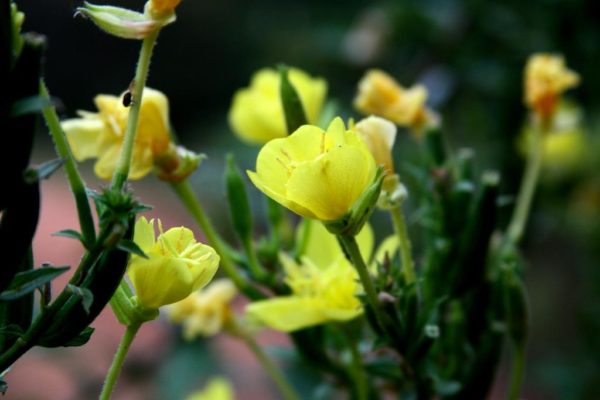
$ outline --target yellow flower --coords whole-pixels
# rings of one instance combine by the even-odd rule
[[[186,400],[233,400],[235,397],[233,388],[231,384],[227,379],[220,377],[216,377],[209,380],[204,389],[193,393],[186,397]]]
[[[239,90],[235,93],[229,113],[229,122],[234,132],[245,141],[252,143],[263,144],[275,138],[281,138],[288,135],[285,119],[279,93],[280,79],[279,73],[273,69],[261,69],[252,78],[250,87]],[[289,73],[289,78],[300,98],[309,124],[315,124],[319,117],[325,98],[327,90],[327,84],[323,79],[311,77],[300,69],[290,68]]]
[[[577,73],[566,68],[563,56],[541,53],[530,56],[525,69],[524,83],[525,89],[525,101],[526,105],[543,118],[548,118],[552,116],[562,92],[579,84],[580,79]]]
[[[358,93],[354,101],[355,107],[360,111],[366,114],[374,114],[385,118],[399,125],[417,129],[425,122],[428,116],[429,112],[426,108],[425,103],[427,96],[427,91],[423,85],[417,85],[409,89],[405,89],[400,85],[389,75],[383,71],[374,69],[368,71],[358,84]]]
[[[66,134],[75,158],[80,161],[96,157],[95,171],[96,175],[103,179],[110,180],[113,174],[120,154],[129,113],[129,109],[122,104],[121,97],[109,95],[98,95],[94,100],[98,109],[97,113],[79,111],[81,118],[71,119],[63,121],[62,126]],[[138,129],[135,141],[129,179],[140,179],[152,170],[155,159],[169,150],[171,142],[168,115],[168,101],[164,93],[145,87],[141,107]]]
[[[185,299],[173,304],[167,308],[170,320],[175,323],[183,323],[183,334],[186,340],[191,340],[200,335],[207,336],[211,336],[220,332],[230,316],[231,311],[230,304],[237,294],[237,290],[231,281],[227,279],[219,279],[210,284],[207,288],[193,293]]]
[[[157,18],[163,18],[173,13],[176,7],[180,4],[181,0],[149,0],[147,7],[148,7],[148,11],[152,17]]]
[[[376,172],[375,161],[364,141],[352,130],[346,130],[343,121],[337,117],[330,125],[326,132],[315,126],[306,125],[301,127],[289,137],[272,140],[263,147],[258,155],[255,172],[248,171],[248,175],[257,188],[273,199],[301,216],[326,221],[336,220],[345,215],[357,199],[374,180]]]
[[[155,235],[154,220],[148,221],[142,216],[135,224],[134,241],[145,253],[148,258],[132,255],[128,269],[128,275],[135,289],[138,304],[145,309],[156,309],[162,306],[180,301],[207,284],[213,277],[218,267],[219,257],[214,250],[209,246],[196,242],[192,231],[184,227],[172,228],[164,233],[159,219],[158,224],[160,233],[156,239]]]
[[[254,302],[246,307],[247,316],[261,324],[280,331],[289,332],[332,321],[350,321],[363,313],[363,306],[356,296],[363,292],[357,273],[345,256],[335,236],[328,232],[322,224],[312,224],[309,239],[301,264],[295,262],[283,253],[280,257],[286,273],[285,281],[292,290],[292,294]],[[361,254],[367,261],[371,257],[373,245],[373,231],[367,223],[357,236],[357,240]],[[385,248],[377,251],[378,261],[382,261],[386,251],[391,257],[398,247],[396,241],[384,240]]]

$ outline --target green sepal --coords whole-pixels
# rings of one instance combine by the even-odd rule
[[[280,94],[281,102],[285,118],[286,126],[288,134],[290,134],[297,130],[300,126],[308,124],[305,111],[300,97],[297,91],[289,79],[289,71],[288,67],[284,65],[279,65],[280,81]]]
[[[121,250],[134,255],[147,259],[148,257],[145,253],[134,241],[126,239],[121,239],[123,240],[119,241],[116,247]]]

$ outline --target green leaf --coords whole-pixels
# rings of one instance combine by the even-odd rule
[[[0,301],[12,301],[42,286],[51,281],[69,269],[68,265],[63,267],[45,267],[16,274],[14,278],[11,282],[7,290],[6,290],[0,294]]]
[[[47,107],[52,105],[51,101],[41,96],[35,95],[36,96],[31,96],[20,99],[14,102],[10,111],[11,117],[17,117],[25,115],[30,114],[41,112],[43,108]]]
[[[66,229],[53,233],[52,236],[60,237],[64,237],[78,240],[82,242],[83,242],[83,238],[80,232],[78,232],[72,229]]]
[[[85,311],[89,313],[91,305],[92,305],[94,297],[93,293],[89,289],[80,287],[68,283],[67,287],[72,293],[80,297],[82,301],[82,305]]]
[[[291,134],[301,126],[307,124],[306,114],[301,100],[295,88],[289,80],[288,74],[289,70],[286,66],[283,65],[279,67],[280,77],[280,95],[282,107],[284,111],[285,118],[288,134]]]
[[[136,243],[131,240],[122,239],[116,246],[119,249],[127,252],[147,259],[148,257],[144,252]]]
[[[78,347],[86,344],[90,339],[95,329],[93,327],[87,326],[81,333],[70,340],[63,344],[64,347]]]

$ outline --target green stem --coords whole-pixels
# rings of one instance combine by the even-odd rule
[[[102,400],[109,400],[120,373],[127,353],[141,325],[142,324],[135,324],[127,327],[114,357],[108,373],[105,380],[99,399]]]
[[[518,400],[521,389],[523,379],[524,375],[525,359],[525,354],[523,346],[518,346],[514,346],[512,357],[512,365],[511,378],[508,399],[511,400]]]
[[[415,282],[416,278],[414,264],[412,257],[412,246],[407,231],[405,220],[400,205],[393,207],[390,211],[392,217],[394,228],[398,237],[401,254],[402,268],[406,284],[411,284]]]
[[[218,235],[212,224],[195,195],[192,188],[187,179],[178,183],[171,183],[172,187],[182,202],[203,231],[208,242],[221,257],[220,264],[227,275],[232,281],[238,289],[252,299],[263,297],[242,278],[238,272],[223,242]]]
[[[352,374],[354,378],[354,384],[357,395],[357,399],[362,400],[366,400],[368,396],[367,376],[365,374],[362,363],[362,358],[358,346],[358,342],[353,335],[353,334],[346,329],[343,329],[351,352],[352,360]]]
[[[281,371],[267,355],[258,344],[255,340],[253,336],[244,329],[239,326],[235,320],[231,319],[227,324],[227,328],[231,334],[241,339],[245,343],[255,356],[263,368],[273,380],[279,389],[285,400],[299,400],[300,396],[296,392]]]
[[[243,245],[245,254],[246,254],[249,267],[252,274],[258,281],[262,281],[267,278],[267,274],[259,261],[251,239],[249,236],[247,239],[243,240]]]
[[[142,101],[142,95],[146,82],[151,58],[153,49],[160,30],[160,28],[147,36],[143,41],[139,57],[134,80],[134,88],[122,147],[120,157],[117,163],[112,182],[112,188],[121,189],[128,177],[129,173],[135,139],[138,126],[139,117]]]
[[[295,255],[298,259],[305,254],[314,221],[310,219],[304,219],[302,223],[302,227],[296,247],[295,251]]]
[[[85,184],[79,173],[70,147],[65,134],[62,128],[54,106],[50,105],[43,108],[42,112],[54,142],[57,153],[64,161],[64,168],[72,191],[76,202],[82,235],[86,244],[91,245],[95,240],[96,236],[92,214],[85,188]],[[47,88],[43,80],[40,80],[40,96],[50,104],[50,96]]]
[[[366,294],[367,300],[371,307],[378,325],[382,332],[385,332],[385,327],[381,313],[381,308],[374,285],[370,276],[366,265],[361,255],[356,241],[354,236],[339,235],[338,238],[346,250],[352,262],[358,273]]]
[[[516,205],[507,231],[509,239],[514,243],[518,243],[522,236],[529,213],[535,190],[540,173],[542,164],[543,138],[543,131],[539,128],[533,129],[533,137],[523,180],[519,192]]]

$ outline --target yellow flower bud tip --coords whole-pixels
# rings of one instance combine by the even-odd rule
[[[183,324],[183,332],[186,340],[192,340],[199,336],[211,336],[219,333],[226,324],[231,313],[230,304],[237,295],[237,290],[232,282],[227,279],[220,279],[215,281],[206,288],[195,292],[183,300],[173,304],[167,308],[169,318],[172,322]]]
[[[228,117],[231,128],[241,139],[247,142],[257,144],[263,144],[275,138],[285,137],[288,133],[283,109],[280,97],[280,73],[274,69],[262,69],[253,75],[249,87],[238,90],[234,96]],[[288,75],[290,81],[296,90],[301,100],[308,122],[314,125],[318,120],[325,100],[327,89],[327,83],[322,78],[313,78],[303,71],[295,68],[290,68]]]
[[[92,158],[97,158],[94,169],[97,176],[106,180],[110,180],[115,170],[122,146],[130,108],[122,104],[122,96],[104,95],[98,95],[94,100],[98,109],[96,113],[83,111],[79,112],[81,118],[70,119],[62,122],[62,126],[65,132],[75,158],[80,161]],[[137,133],[134,145],[133,154],[129,175],[129,179],[140,179],[151,171],[156,159],[169,150],[171,144],[170,133],[168,100],[164,94],[154,89],[144,88]]]
[[[154,18],[161,19],[170,16],[174,13],[175,9],[181,2],[181,0],[149,0],[146,6],[146,12]]]
[[[146,309],[156,309],[162,306],[180,301],[207,284],[215,274],[219,263],[219,257],[214,250],[209,246],[196,242],[192,231],[184,227],[172,228],[164,232],[159,219],[159,234],[156,238],[154,220],[148,221],[142,216],[136,223],[134,235],[134,241],[149,258],[143,258],[133,254],[129,264],[128,275],[135,289],[139,305]]]
[[[524,77],[525,95],[525,104],[543,119],[550,118],[554,113],[558,100],[563,92],[578,85],[580,81],[579,75],[575,72],[567,68],[563,57],[559,55],[540,53],[531,56],[526,64]]]
[[[380,70],[369,70],[360,81],[358,85],[358,93],[354,101],[356,109],[366,114],[374,114],[385,118],[399,125],[417,129],[424,123],[427,118],[428,112],[425,105],[427,97],[427,91],[423,85],[417,85],[408,89],[404,88],[399,84],[388,74]]]
[[[246,171],[256,187],[274,200],[303,217],[328,221],[336,220],[345,215],[374,180],[376,173],[376,164],[366,144],[355,131],[346,129],[341,118],[336,118],[330,125],[326,132],[316,126],[306,125],[301,127],[289,137],[272,140],[264,146],[259,153],[256,165],[256,172]]]
[[[375,116],[369,116],[356,124],[354,128],[368,146],[377,164],[383,166],[388,174],[393,174],[394,170],[394,166],[392,156],[392,149],[395,141],[397,130],[396,126],[391,122],[383,118]]]

